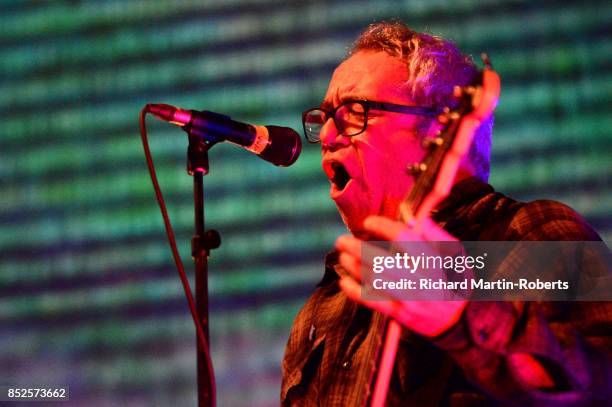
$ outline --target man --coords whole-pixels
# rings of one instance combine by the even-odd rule
[[[424,158],[423,138],[433,137],[442,128],[434,113],[453,104],[452,87],[471,83],[478,72],[470,58],[463,56],[453,44],[439,38],[415,32],[399,22],[372,24],[358,39],[348,59],[335,70],[321,107],[304,112],[304,125],[309,141],[321,141],[322,165],[331,183],[330,194],[351,234],[338,238],[335,253],[328,256],[324,278],[295,320],[283,363],[282,405],[305,406],[355,406],[364,390],[356,387],[360,373],[366,368],[373,327],[371,307],[394,318],[404,326],[388,397],[388,405],[492,405],[504,403],[522,405],[604,405],[610,385],[610,328],[605,328],[612,311],[607,303],[538,303],[439,301],[365,301],[360,294],[360,241],[373,237],[392,241],[493,240],[599,240],[597,235],[574,211],[556,202],[540,201],[524,204],[497,193],[487,184],[492,118],[485,121],[478,131],[468,157],[460,165],[452,193],[432,214],[433,219],[413,228],[397,221],[399,206],[414,183],[414,177],[406,167]]]

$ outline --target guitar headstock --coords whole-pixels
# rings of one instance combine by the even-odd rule
[[[482,58],[485,66],[473,83],[465,86],[456,86],[453,90],[453,96],[458,102],[455,108],[444,108],[442,112],[436,119],[445,126],[442,131],[434,137],[423,140],[423,147],[428,150],[428,154],[423,162],[411,164],[408,168],[408,172],[415,177],[415,184],[410,193],[400,208],[401,219],[415,218],[419,219],[428,215],[441,200],[448,195],[453,184],[455,176],[461,162],[468,154],[474,135],[481,123],[491,115],[498,103],[500,92],[500,76],[492,69],[488,56],[483,53]]]
[[[472,104],[473,110],[470,115],[475,119],[483,120],[490,116],[496,108],[499,98],[501,85],[499,76],[492,68],[488,55],[483,53],[481,57],[485,66],[481,74],[482,77],[480,85],[474,88],[474,93],[472,96]]]
[[[453,111],[446,107],[438,119],[441,123],[446,124],[453,120],[468,116],[474,119],[483,120],[490,116],[496,108],[499,98],[501,85],[499,76],[492,68],[488,55],[483,53],[481,57],[485,66],[474,83],[466,86],[455,86],[453,90],[453,97],[461,103]]]

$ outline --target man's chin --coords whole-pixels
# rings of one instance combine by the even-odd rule
[[[368,240],[372,240],[372,235],[367,232],[368,231],[362,230],[356,230],[350,232],[354,235],[353,236],[361,240],[367,241]]]
[[[365,217],[350,217],[346,216],[342,210],[339,210],[343,222],[350,233],[357,238],[364,240],[367,240],[368,234],[363,228],[363,222],[365,219]]]

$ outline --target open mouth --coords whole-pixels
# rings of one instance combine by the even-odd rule
[[[333,172],[333,176],[331,180],[334,185],[338,191],[342,191],[346,186],[351,179],[351,177],[345,168],[341,163],[337,162],[332,162],[331,167]]]

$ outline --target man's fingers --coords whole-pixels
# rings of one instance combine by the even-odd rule
[[[361,296],[361,287],[356,281],[349,277],[342,277],[339,282],[341,288],[349,298],[359,303],[363,303],[364,302]]]
[[[391,299],[387,300],[373,301],[365,300],[362,296],[362,287],[354,280],[348,277],[344,277],[340,279],[339,284],[341,288],[349,298],[369,308],[389,316],[393,318],[401,320],[406,319],[406,317],[402,311],[402,306],[400,302]]]
[[[379,216],[371,216],[366,218],[364,222],[364,228],[369,232],[373,234],[378,237],[383,238],[380,240],[387,240],[391,241],[395,240],[406,227],[406,225],[396,221],[391,220],[385,217]]]
[[[354,257],[359,258],[361,257],[361,240],[358,239],[350,235],[341,235],[336,241],[335,245],[338,250],[342,252],[345,252],[349,254]]]
[[[433,241],[451,241],[458,240],[428,218],[413,226],[379,216],[369,216],[364,222],[364,228],[372,234],[385,240],[394,241],[416,241],[420,240]]]
[[[389,252],[382,248],[364,241],[362,241],[350,235],[341,235],[336,241],[336,249],[343,253],[349,254],[350,256],[354,257],[366,267],[371,267],[371,259],[377,256],[388,256]],[[362,258],[365,254],[366,259]]]
[[[361,265],[358,259],[351,255],[343,252],[339,257],[339,262],[342,267],[357,281],[361,281],[361,272],[360,267]]]
[[[455,237],[451,235],[439,226],[432,220],[428,218],[423,220],[422,225],[420,229],[423,236],[425,240],[432,241],[458,241]]]

